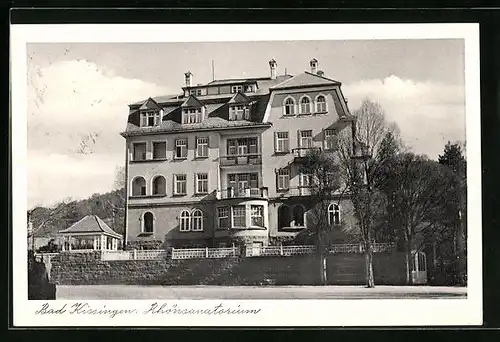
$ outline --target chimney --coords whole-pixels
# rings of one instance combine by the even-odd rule
[[[317,71],[317,75],[323,77],[324,76],[324,72],[322,70],[318,70],[320,71]]]
[[[318,62],[314,57],[310,62],[311,72],[312,74],[316,74],[317,70]]]
[[[276,70],[277,64],[275,60],[273,59],[272,58],[269,62],[270,69],[271,79],[275,79],[277,78],[277,74]]]
[[[192,78],[193,74],[189,71],[186,73],[185,74],[185,85],[188,87],[192,86]]]

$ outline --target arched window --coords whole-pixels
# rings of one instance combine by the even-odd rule
[[[152,185],[153,191],[153,195],[165,195],[166,193],[166,181],[164,177],[162,176],[158,176],[153,179],[153,187]]]
[[[188,211],[182,211],[180,217],[180,231],[189,231],[190,229],[190,215]]]
[[[328,221],[329,225],[339,225],[340,223],[340,210],[339,205],[333,203],[329,205],[328,210]]]
[[[132,196],[145,196],[146,194],[146,182],[144,178],[142,177],[137,177],[133,180],[132,185]]]
[[[150,212],[145,212],[143,218],[143,232],[152,233],[154,228],[154,217],[152,213]]]
[[[327,112],[327,109],[325,96],[321,95],[318,95],[316,99],[316,112],[319,113],[323,113]]]
[[[291,226],[291,216],[290,209],[289,207],[285,205],[281,205],[278,209],[278,228],[281,229],[286,228]]]
[[[203,214],[201,210],[197,209],[193,211],[191,218],[191,230],[194,231],[203,231]]]
[[[309,114],[311,110],[310,106],[311,102],[310,98],[306,96],[305,96],[301,98],[300,105],[300,113],[303,114]]]
[[[286,99],[284,105],[284,114],[287,115],[294,115],[295,113],[295,103],[294,99],[289,97],[289,98]]]
[[[292,226],[297,227],[301,227],[305,226],[304,218],[305,214],[305,211],[303,206],[301,205],[295,205],[293,209],[293,217]]]

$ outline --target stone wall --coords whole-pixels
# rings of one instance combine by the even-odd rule
[[[320,264],[316,256],[268,257],[234,258],[219,259],[159,260],[139,260],[101,261],[99,253],[63,253],[52,260],[51,281],[57,284],[128,284],[151,285],[273,285],[318,285]],[[333,285],[364,285],[364,255],[352,254],[337,254],[328,256],[328,284]],[[376,253],[374,257],[375,284],[389,284],[393,285],[404,284],[405,277],[404,258],[403,253]]]

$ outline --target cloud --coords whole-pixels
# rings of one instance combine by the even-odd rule
[[[449,140],[456,140],[465,141],[465,95],[464,88],[460,86],[434,82],[421,82],[402,78],[392,75],[382,80],[378,79],[364,80],[350,84],[346,84],[343,88],[344,95],[348,98],[351,111],[357,109],[365,98],[379,103],[385,111],[387,119],[397,124],[401,130],[401,134],[404,140],[413,151],[417,153],[427,154],[430,158],[435,158],[443,151],[445,143]]]
[[[27,105],[28,133],[28,204],[43,204],[59,200],[70,195],[76,198],[89,196],[96,192],[108,191],[111,187],[116,165],[124,165],[125,139],[118,134],[125,129],[129,103],[152,96],[168,93],[168,89],[142,80],[125,78],[115,75],[112,70],[101,68],[95,64],[84,60],[73,60],[55,63],[45,68],[40,68],[36,65],[28,64],[28,101]]]

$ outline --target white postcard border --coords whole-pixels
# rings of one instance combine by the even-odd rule
[[[217,24],[189,25],[185,24],[161,25],[11,25],[12,143],[12,157],[13,249],[12,253],[13,277],[13,322],[16,327],[33,326],[322,326],[473,325],[482,324],[481,162],[479,55],[479,24],[461,24],[255,24],[233,25]],[[344,300],[271,300],[219,301],[205,300],[159,301],[186,307],[207,307],[222,304],[227,307],[261,308],[260,313],[253,315],[197,315],[192,316],[174,315],[118,315],[113,318],[97,315],[36,315],[35,311],[45,302],[27,300],[27,242],[26,221],[27,199],[27,102],[27,66],[26,43],[31,42],[164,42],[310,40],[437,39],[455,38],[465,40],[467,169],[468,179],[468,216],[470,224],[468,228],[468,295],[466,299]],[[145,311],[155,300],[141,301],[121,300],[117,301],[84,301],[97,308],[135,308]],[[73,304],[79,301],[59,301],[50,301],[54,307]]]

